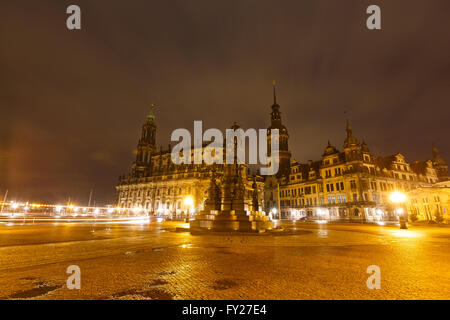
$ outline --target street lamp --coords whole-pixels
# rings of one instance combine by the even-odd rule
[[[188,196],[184,199],[184,203],[188,209],[187,211],[188,211],[186,215],[186,222],[190,221],[189,220],[189,216],[192,214],[194,214],[195,210],[193,205],[194,203],[194,198],[193,200],[192,196]]]
[[[272,216],[275,216],[277,214],[278,210],[276,208],[272,208],[271,213],[272,211]],[[281,217],[279,217],[280,219],[281,221]]]
[[[394,191],[396,192],[391,193],[390,198],[391,201],[395,203],[401,203],[405,202],[407,198],[406,195],[398,191]]]
[[[184,204],[189,207],[193,205],[194,202],[192,197],[191,196],[187,196],[184,200]]]
[[[398,214],[399,218],[400,225],[400,229],[407,229],[407,225],[406,224],[407,220],[405,216],[406,214],[405,210],[402,208],[403,204],[407,199],[406,195],[400,192],[396,191],[390,194],[390,201],[399,206],[396,210],[395,212]]]

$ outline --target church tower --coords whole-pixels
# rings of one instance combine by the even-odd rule
[[[272,106],[271,119],[271,124],[267,131],[268,150],[271,150],[271,129],[279,129],[279,170],[276,176],[278,177],[285,176],[289,176],[290,170],[290,162],[291,154],[289,150],[288,143],[289,137],[288,132],[286,128],[282,123],[281,116],[280,107],[277,102],[276,97],[276,83],[277,82],[273,81],[273,96],[274,102]]]
[[[151,166],[151,158],[156,152],[156,130],[155,117],[153,111],[155,105],[152,104],[150,112],[147,117],[147,121],[143,124],[142,129],[141,137],[138,143],[135,162],[132,168],[132,176],[136,178],[145,176],[149,173]]]

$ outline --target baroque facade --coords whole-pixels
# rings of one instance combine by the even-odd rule
[[[442,188],[433,188],[436,184],[442,181],[448,181],[448,166],[439,154],[437,148],[433,147],[433,160],[408,162],[401,153],[385,157],[376,156],[371,153],[368,146],[363,140],[362,144],[353,134],[352,126],[347,121],[346,130],[346,138],[343,145],[343,151],[340,151],[328,141],[321,159],[302,164],[294,160],[290,163],[290,173],[278,179],[267,179],[266,190],[266,209],[274,208],[280,210],[283,217],[290,218],[300,218],[305,217],[309,219],[326,220],[364,221],[371,222],[391,220],[395,222],[398,218],[396,212],[397,206],[389,200],[390,194],[396,190],[411,195],[410,201],[414,201],[414,191],[424,187],[425,190],[442,191]],[[448,215],[447,204],[436,204],[444,215]],[[408,202],[405,206],[411,215],[411,207]],[[424,218],[423,214],[418,218]],[[437,197],[432,199],[441,199]]]
[[[183,216],[188,213],[199,212],[204,209],[204,203],[207,198],[211,177],[213,173],[218,176],[223,176],[225,165],[216,164],[212,165],[203,164],[183,164],[175,165],[171,159],[171,146],[166,149],[156,147],[156,123],[154,115],[151,111],[142,127],[141,137],[137,145],[136,159],[132,165],[130,173],[126,176],[119,177],[119,182],[116,187],[118,207],[130,210],[137,213],[142,211],[160,216]],[[264,211],[263,193],[264,189],[264,181],[262,177],[250,173],[246,165],[240,165],[239,169],[245,185],[244,198],[246,211]],[[196,151],[193,147],[191,153],[191,158]],[[239,128],[236,123],[231,127],[235,129]],[[201,153],[205,150],[206,144],[204,144]]]
[[[430,221],[450,223],[450,181],[445,181],[439,182],[430,186],[424,185],[412,190],[408,194],[408,212],[412,221],[421,220],[430,222]]]

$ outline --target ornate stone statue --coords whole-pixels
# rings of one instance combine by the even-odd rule
[[[255,211],[259,211],[258,193],[257,183],[256,182],[256,178],[254,178],[252,186],[253,190],[252,199],[252,210]]]
[[[212,210],[220,210],[221,200],[221,190],[217,182],[217,174],[215,169],[213,168],[211,171],[211,175],[210,182],[208,190],[208,197],[205,201],[205,211]]]

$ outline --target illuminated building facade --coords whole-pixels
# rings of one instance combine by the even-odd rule
[[[439,182],[430,186],[424,185],[412,190],[407,193],[408,198],[407,207],[410,219],[413,221],[419,220],[426,221],[433,221],[437,222],[450,223],[450,181],[442,181],[444,182]]]
[[[408,163],[401,153],[384,157],[373,155],[364,141],[360,143],[353,133],[353,129],[347,120],[346,135],[342,152],[328,142],[320,160],[301,163],[291,159],[288,130],[283,124],[274,86],[274,100],[267,135],[270,151],[270,135],[272,129],[279,129],[279,172],[274,176],[263,176],[249,174],[248,168],[242,171],[245,175],[245,210],[271,212],[275,215],[281,214],[282,218],[303,218],[325,220],[362,221],[371,222],[397,220],[396,207],[389,199],[390,194],[395,191],[416,195],[423,191],[428,193],[445,189],[434,187],[439,183],[449,181],[448,166],[434,145],[432,151],[433,156],[431,160]],[[201,212],[204,208],[204,203],[207,198],[212,169],[221,177],[225,165],[187,164],[175,165],[171,160],[171,149],[156,148],[156,126],[154,114],[150,113],[142,128],[142,133],[137,148],[136,159],[131,168],[129,175],[120,177],[117,187],[117,203],[118,207],[164,215],[182,215],[188,212]],[[433,215],[424,213],[426,206],[412,206],[407,202],[408,213],[416,212],[417,219],[426,220]],[[440,204],[442,214],[448,216],[448,205]],[[257,206],[254,199],[257,194]],[[186,202],[187,197],[193,201]]]
[[[207,198],[212,170],[219,176],[223,175],[224,165],[191,164],[185,164],[175,165],[171,159],[171,148],[163,150],[161,146],[158,151],[156,144],[156,122],[152,111],[143,126],[141,136],[137,148],[136,161],[132,164],[131,171],[127,177],[121,176],[116,187],[117,195],[117,205],[121,208],[127,208],[134,212],[144,211],[158,215],[171,216],[183,216],[190,213],[203,211],[204,203]],[[249,211],[264,211],[263,195],[264,187],[264,181],[262,177],[250,174],[246,165],[239,165],[245,167],[241,172],[244,176],[245,186],[244,198],[245,202],[245,209]],[[191,158],[196,150],[191,149]],[[202,154],[206,144],[205,143],[202,148]],[[257,194],[257,203],[254,199]],[[234,128],[238,128],[235,123]]]
[[[438,190],[434,186],[441,181],[448,181],[448,167],[445,161],[441,158],[437,149],[433,146],[433,159],[427,161],[408,163],[402,153],[386,157],[378,157],[373,155],[365,142],[360,143],[353,133],[352,127],[347,121],[346,130],[346,138],[343,145],[344,150],[340,151],[329,142],[324,151],[321,160],[301,164],[296,161],[291,162],[290,173],[276,180],[267,181],[266,190],[266,208],[279,208],[284,218],[298,218],[305,217],[309,219],[328,220],[363,221],[372,222],[390,220],[396,221],[395,206],[389,200],[389,196],[393,191],[410,192],[414,190],[426,190],[432,192]],[[424,218],[424,214],[419,214],[419,218]]]

